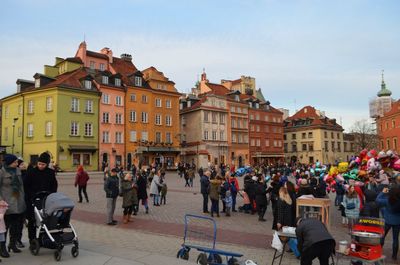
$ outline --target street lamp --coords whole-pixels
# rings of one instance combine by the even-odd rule
[[[14,140],[15,128],[16,122],[18,119],[18,117],[17,117],[13,119],[12,128],[12,152],[10,153],[14,154],[14,145],[15,147]]]

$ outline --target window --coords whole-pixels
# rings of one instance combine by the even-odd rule
[[[122,132],[116,132],[115,135],[115,143],[119,144],[123,143],[122,136]]]
[[[296,144],[292,144],[292,152],[297,152],[297,145]]]
[[[328,138],[327,132],[325,130],[324,134],[324,138]]]
[[[224,131],[220,131],[220,141],[224,141],[225,139],[224,135]]]
[[[170,115],[166,115],[166,126],[172,126],[172,117]]]
[[[213,112],[212,113],[212,123],[217,123],[217,113]]]
[[[142,123],[148,123],[148,113],[146,112],[142,112],[141,115],[141,119]]]
[[[395,128],[395,120],[392,120],[392,128]]]
[[[95,69],[95,62],[94,61],[90,61],[90,69]]]
[[[269,120],[269,116],[267,115],[265,115],[264,119],[267,123]]]
[[[115,86],[119,86],[117,87],[121,86],[121,79],[117,78],[115,78]]]
[[[334,139],[334,134],[335,133],[331,132],[331,138]]]
[[[148,101],[147,96],[146,95],[142,95],[142,103],[147,103]]]
[[[172,133],[168,132],[166,134],[166,143],[172,143],[171,138],[171,134]]]
[[[265,146],[267,147],[271,146],[270,145],[269,139],[266,139],[265,142]]]
[[[341,143],[339,142],[337,142],[337,148],[338,152],[341,152]]]
[[[52,123],[51,121],[47,121],[45,124],[45,135],[47,136],[51,136],[52,134]]]
[[[393,138],[393,149],[396,150],[397,150],[397,138]]]
[[[258,125],[256,125],[256,132],[260,132],[260,126]]]
[[[225,124],[225,114],[221,113],[219,114],[220,118],[220,124]]]
[[[102,138],[102,142],[105,143],[110,143],[109,132],[107,131],[103,131]]]
[[[33,114],[34,112],[34,102],[33,100],[29,100],[28,103],[28,112],[29,114]]]
[[[35,88],[39,88],[40,86],[40,78],[36,78],[38,79],[35,79]]]
[[[116,105],[118,106],[122,106],[122,97],[120,96],[116,96]]]
[[[155,103],[156,107],[160,107],[158,108],[162,107],[161,100],[160,98],[156,98]]]
[[[161,143],[162,139],[161,138],[161,132],[156,132],[155,137],[155,142],[157,143]]]
[[[204,140],[208,140],[208,131],[204,131]]]
[[[165,104],[166,102],[166,108],[171,108],[171,100],[166,100]]]
[[[325,151],[329,152],[327,151],[329,151],[329,146],[328,141],[325,141],[324,145]]]
[[[212,131],[212,140],[215,140],[213,141],[217,140],[217,131]]]
[[[250,126],[250,131],[253,132],[255,131],[255,126],[253,125]]]
[[[254,120],[254,115],[252,114],[250,114],[250,120]]]
[[[52,97],[46,97],[46,111],[52,111],[53,109],[53,102]]]
[[[390,149],[390,139],[385,140],[387,141],[386,145],[387,144],[386,148],[389,149]]]
[[[334,153],[335,149],[335,142],[332,141],[331,144],[332,150]]]
[[[302,144],[302,151],[307,151],[307,145],[306,144]]]
[[[141,140],[148,141],[148,132],[146,131],[142,131],[141,138]]]
[[[92,81],[90,80],[84,80],[84,88],[89,89],[93,88],[92,87]]]
[[[102,103],[106,104],[110,104],[110,98],[108,94],[103,94],[102,97]]]
[[[109,113],[107,112],[103,112],[103,117],[102,122],[105,123],[109,123]]]
[[[261,146],[261,140],[260,139],[256,139],[256,146],[259,146],[257,147]]]
[[[237,141],[237,139],[236,134],[232,134],[232,143],[236,143]]]
[[[388,129],[389,126],[387,121],[385,124],[386,129]]]
[[[130,121],[132,122],[136,122],[137,121],[136,112],[136,111],[131,110],[130,113]]]
[[[204,111],[204,122],[209,122],[209,118],[208,115],[209,117],[209,112],[208,111]]]
[[[313,133],[312,132],[308,132],[308,138],[313,138]]]
[[[243,108],[243,114],[247,114],[247,108]]]
[[[92,123],[85,123],[85,129],[84,127],[85,131],[85,136],[93,136],[93,127]]]
[[[136,95],[137,94],[134,93],[130,94],[130,100],[131,102],[135,102],[136,100]]]
[[[130,131],[130,141],[132,142],[136,142],[137,140],[137,132],[135,131]]]
[[[340,139],[340,135],[341,134],[337,133],[337,139]]]
[[[156,114],[155,117],[155,124],[158,125],[162,125],[161,116],[160,114]]]
[[[244,143],[248,144],[248,136],[246,133],[244,136]]]
[[[232,118],[231,121],[231,126],[232,128],[236,128],[236,123],[234,118]]]
[[[86,100],[85,105],[85,113],[93,113],[93,100]]]
[[[313,147],[313,143],[309,143],[309,147],[308,145],[309,151],[314,151]]]
[[[251,146],[255,146],[255,139],[251,139],[250,144]]]
[[[260,116],[257,112],[255,117],[257,117],[254,119],[259,120],[260,120]]]
[[[238,143],[243,143],[243,135],[242,134],[238,134]]]
[[[242,111],[243,110],[239,107],[237,107],[237,113],[241,113]]]
[[[100,70],[103,71],[105,70],[105,66],[104,63],[100,63]],[[108,82],[107,81],[107,83],[108,83]]]
[[[230,106],[232,107],[230,108],[231,112],[235,112],[235,107],[234,106]]]
[[[74,112],[79,112],[79,99],[75,98],[72,98],[71,103],[71,111]]]
[[[22,105],[19,105],[18,108],[18,114],[20,115],[24,114],[22,112]]]
[[[305,139],[306,137],[306,133],[302,133],[302,139]]]
[[[79,132],[78,122],[74,121],[72,123],[71,121],[70,135],[73,136],[78,136]]]
[[[142,85],[142,78],[140,77],[135,76],[135,79],[134,80],[135,86],[141,87]]]
[[[115,117],[115,123],[118,124],[122,124],[122,114],[118,113],[117,113]]]
[[[267,124],[264,128],[265,132],[269,132],[269,126]]]
[[[292,139],[295,140],[296,138],[296,134],[292,134]]]

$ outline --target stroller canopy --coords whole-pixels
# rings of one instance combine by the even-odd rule
[[[51,215],[54,212],[61,209],[68,208],[74,208],[74,202],[68,197],[65,194],[58,192],[54,193],[52,193],[48,195],[45,202],[45,206],[44,210],[47,215]]]

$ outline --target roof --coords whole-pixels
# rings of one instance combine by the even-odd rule
[[[69,57],[64,60],[66,61],[76,63],[83,64],[82,60],[78,57]]]
[[[115,71],[116,72],[122,74],[123,76],[127,76],[132,74],[138,71],[138,70],[132,62],[133,61],[129,61],[114,57],[113,58],[113,63],[111,63],[111,65]]]
[[[310,121],[310,123],[303,126],[328,126],[337,129],[343,130],[342,126],[338,124],[337,124],[335,119],[329,119],[328,117],[319,115],[314,107],[310,106],[305,106],[300,110],[293,115],[294,116],[288,117],[285,121],[285,127],[288,128],[293,127],[297,127],[290,121],[302,120],[306,120]]]
[[[100,53],[91,51],[89,50],[87,50],[86,53],[87,56],[99,58],[108,60],[108,56],[105,54]]]
[[[262,89],[258,89],[258,91],[256,88],[256,95],[255,95],[258,99],[262,101],[266,101],[264,96],[261,90]]]
[[[391,109],[389,111],[384,113],[384,117],[382,118],[389,116],[397,114],[400,114],[400,100],[396,100],[398,101],[393,102],[391,106]]]

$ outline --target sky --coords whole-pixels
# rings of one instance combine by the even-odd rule
[[[53,65],[56,57],[73,57],[81,41],[85,40],[89,50],[98,51],[105,46],[111,48],[116,56],[125,53],[132,54],[134,63],[139,70],[154,66],[174,82],[179,92],[190,92],[204,68],[211,83],[219,83],[221,79],[237,79],[242,75],[255,77],[257,88],[261,88],[265,97],[274,107],[290,109],[290,115],[304,106],[310,105],[325,112],[329,118],[336,118],[348,132],[355,121],[368,118],[368,104],[380,89],[382,69],[387,87],[393,92],[392,97],[398,99],[400,94],[400,0],[339,0],[335,1],[319,0],[204,0],[200,1],[180,0],[116,0],[112,1],[76,0],[61,1],[51,0],[3,0],[0,11],[0,98],[16,92],[16,83],[17,78],[32,79],[34,74],[43,72],[43,65]]]

